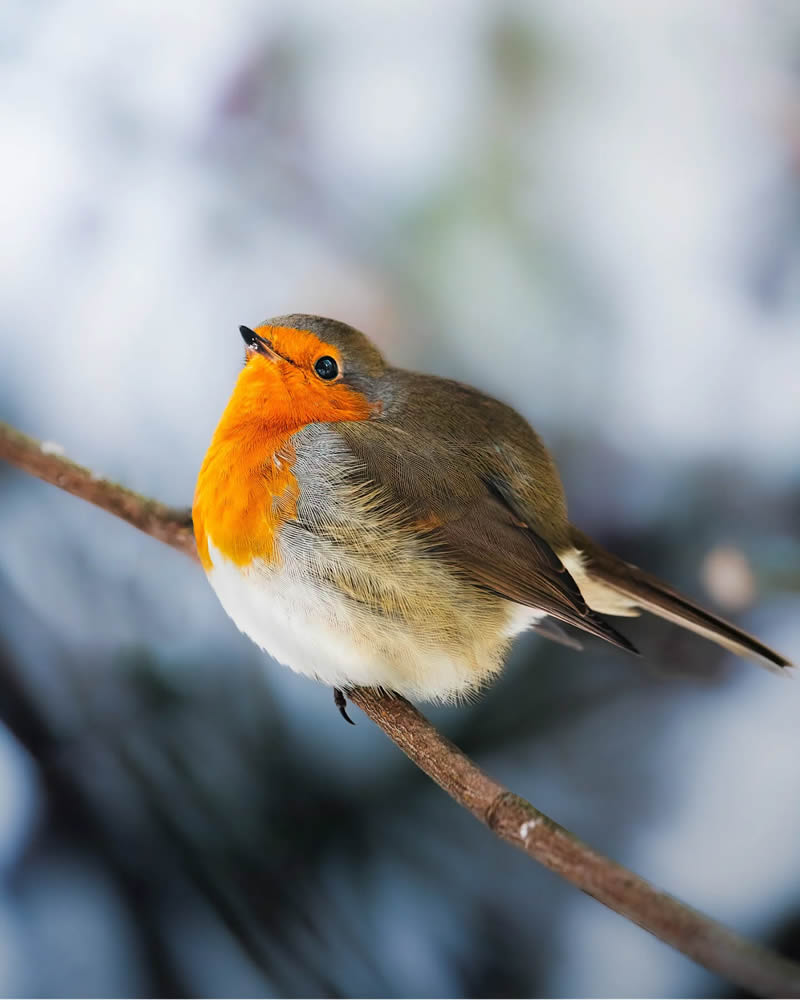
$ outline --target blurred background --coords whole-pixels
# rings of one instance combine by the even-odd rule
[[[423,2],[205,0],[198,4],[6,0],[0,19],[0,416],[102,473],[171,504],[189,505],[200,461],[243,358],[238,326],[291,310],[335,316],[368,331],[393,362],[466,380],[516,406],[540,430],[561,464],[575,522],[622,555],[659,574],[800,660],[800,6],[787,2]],[[234,629],[196,565],[86,504],[0,464],[0,993],[30,996],[737,996],[736,991],[495,840],[418,773],[366,718],[344,726],[326,689],[274,665]],[[800,945],[800,694],[794,685],[653,618],[624,624],[645,657],[639,661],[590,640],[580,655],[533,636],[519,641],[504,677],[473,706],[432,710],[434,720],[488,771],[599,849],[746,934],[797,955]]]

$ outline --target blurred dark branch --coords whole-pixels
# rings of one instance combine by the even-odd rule
[[[13,665],[12,657],[0,636],[0,717],[18,741],[38,763],[53,815],[70,824],[72,835],[82,846],[104,860],[107,871],[116,884],[121,897],[133,917],[131,924],[137,931],[142,955],[146,960],[152,984],[152,996],[184,997],[189,995],[173,957],[158,931],[157,909],[159,904],[156,894],[138,874],[125,847],[116,836],[110,835],[83,782],[62,755],[60,739],[35,699],[26,688]]]
[[[474,763],[440,733],[406,700],[367,688],[350,691],[350,698],[435,782],[495,833],[577,887],[714,972],[760,995],[776,997],[800,996],[800,966],[742,938],[710,918],[657,889],[633,873],[593,850],[537,809],[484,774]],[[114,513],[139,529],[197,559],[188,512],[169,508],[106,480],[98,479],[88,470],[60,456],[54,450],[0,422],[0,457],[24,470]]]

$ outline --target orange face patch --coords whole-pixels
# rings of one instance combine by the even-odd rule
[[[331,356],[342,370],[342,361],[338,350],[307,331],[265,326],[256,329],[287,360],[273,361],[256,354],[250,356],[216,430],[199,475],[193,507],[194,530],[200,559],[207,572],[213,566],[208,547],[210,538],[218,550],[237,565],[244,566],[258,558],[275,562],[277,534],[283,522],[296,517],[299,487],[292,470],[296,456],[290,438],[309,423],[367,419],[375,410],[365,396],[338,380],[325,382],[314,373],[314,365],[320,357]]]
[[[319,358],[326,356],[332,357],[342,369],[342,358],[337,348],[323,341],[309,331],[287,327],[263,325],[255,328],[255,332],[272,344],[277,352],[307,374],[313,374],[314,365]]]

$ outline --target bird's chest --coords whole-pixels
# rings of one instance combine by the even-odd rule
[[[199,551],[210,582],[225,609],[239,629],[280,662],[330,683],[344,683],[345,665],[356,666],[373,638],[370,628],[376,616],[342,590],[343,581],[363,580],[364,572],[357,564],[360,538],[364,537],[357,512],[339,482],[346,455],[332,453],[332,437],[317,430],[282,441],[261,442],[258,454],[238,448],[212,454],[201,471],[193,512]]]
[[[377,503],[375,487],[368,477],[359,478],[359,467],[334,435],[322,428],[309,428],[292,438],[294,453],[288,487],[277,493],[274,477],[245,489],[238,487],[231,498],[198,490],[199,503],[194,504],[199,547],[205,537],[207,575],[222,604],[239,629],[281,663],[333,686],[376,685],[413,697],[447,698],[476,687],[498,670],[507,641],[519,628],[512,604],[468,584],[429,548],[425,537],[409,527],[401,509]],[[261,537],[269,540],[259,551]]]
[[[214,565],[207,576],[224,608],[240,630],[277,660],[297,671],[336,686],[349,685],[354,677],[363,677],[362,683],[369,683],[375,664],[375,650],[382,646],[384,626],[375,610],[360,605],[330,582],[330,578],[348,571],[343,562],[328,553],[320,557],[297,548],[283,531],[277,540],[275,556],[272,560],[256,559],[246,566],[238,566],[217,550],[211,537],[208,548]]]
[[[245,567],[257,559],[269,562],[276,558],[276,542],[282,524],[296,515],[299,488],[294,472],[295,450],[290,437],[256,435],[244,441],[222,439],[213,443],[202,466],[196,489],[192,513],[198,553],[207,573],[214,563],[209,550],[211,538],[218,553],[237,566]]]

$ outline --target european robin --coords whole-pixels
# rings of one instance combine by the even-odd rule
[[[296,313],[272,319],[253,329],[239,327],[246,346],[245,364],[202,464],[192,509],[199,556],[222,605],[239,628],[277,660],[331,686],[344,715],[342,690],[357,685],[376,686],[417,699],[451,700],[482,687],[500,671],[511,640],[528,627],[581,648],[560,626],[567,624],[635,653],[634,647],[604,618],[651,612],[772,668],[791,666],[788,660],[745,632],[705,610],[653,576],[602,549],[569,523],[563,488],[554,461],[535,432],[517,411],[465,384],[391,367],[363,334],[342,322]]]

